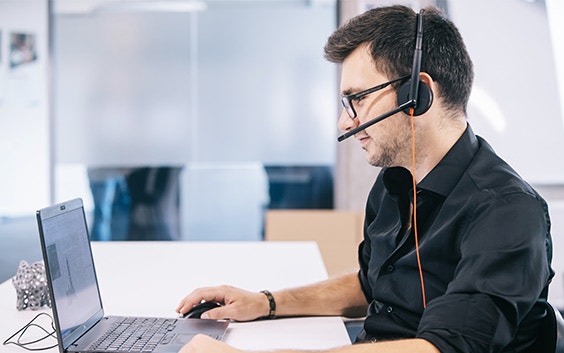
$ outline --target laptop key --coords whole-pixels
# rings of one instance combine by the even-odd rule
[[[171,342],[176,336],[176,334],[173,334],[167,333],[164,337],[161,342],[161,344],[167,344]]]

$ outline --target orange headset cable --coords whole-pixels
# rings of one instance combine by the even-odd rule
[[[424,280],[419,249],[419,242],[417,222],[417,194],[416,190],[415,167],[415,139],[414,116],[414,108],[410,108],[411,131],[412,149],[412,158],[411,165],[412,169],[413,195],[413,224],[416,254],[420,280],[421,284],[422,297],[423,301],[423,307],[426,308],[426,298]]]

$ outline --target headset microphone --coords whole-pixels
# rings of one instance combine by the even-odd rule
[[[398,107],[350,130],[338,137],[338,143],[373,125],[401,111],[409,115],[412,108],[414,109],[413,116],[423,115],[431,106],[433,99],[433,93],[429,86],[424,83],[420,83],[419,79],[421,66],[422,56],[423,24],[423,17],[421,12],[417,14],[416,36],[411,77],[409,81],[405,83],[398,89],[397,96]]]
[[[408,109],[413,106],[413,102],[409,101],[402,104],[396,108],[373,119],[353,129],[348,131],[342,135],[338,137],[338,142],[340,142],[371,126],[372,125],[381,121],[405,109]]]

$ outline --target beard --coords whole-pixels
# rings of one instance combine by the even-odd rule
[[[401,147],[397,144],[389,144],[381,147],[381,151],[377,154],[372,154],[374,155],[367,154],[367,159],[369,164],[376,167],[390,167],[398,165],[397,160],[397,152]]]
[[[372,153],[367,149],[367,160],[370,165],[377,167],[382,167],[409,166],[411,162],[411,126],[407,118],[407,125],[403,126],[399,129],[395,129],[393,133],[388,133],[379,137],[372,134],[369,134],[375,147]]]

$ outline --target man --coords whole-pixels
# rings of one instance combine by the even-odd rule
[[[457,29],[434,8],[423,10],[423,49],[420,75],[421,90],[429,88],[433,96],[429,110],[413,118],[402,111],[355,134],[371,165],[383,167],[369,195],[366,208],[364,238],[359,248],[360,271],[308,286],[269,293],[253,293],[228,286],[198,289],[182,300],[177,310],[183,314],[202,300],[218,302],[223,306],[206,312],[206,317],[213,319],[227,318],[243,321],[272,316],[324,315],[367,316],[356,345],[333,350],[337,352],[472,352],[525,352],[537,336],[539,324],[544,316],[549,282],[552,278],[550,224],[546,203],[519,175],[497,156],[486,142],[474,134],[466,120],[466,109],[473,78],[472,64]],[[330,37],[325,48],[326,58],[342,65],[341,89],[345,108],[337,124],[341,130],[348,131],[399,106],[397,89],[411,73],[415,43],[416,14],[408,7],[394,6],[373,9],[349,21]],[[181,352],[238,352],[232,348],[203,336],[197,336]],[[370,89],[393,80],[400,81],[375,89]],[[417,186],[413,195],[413,181]]]

